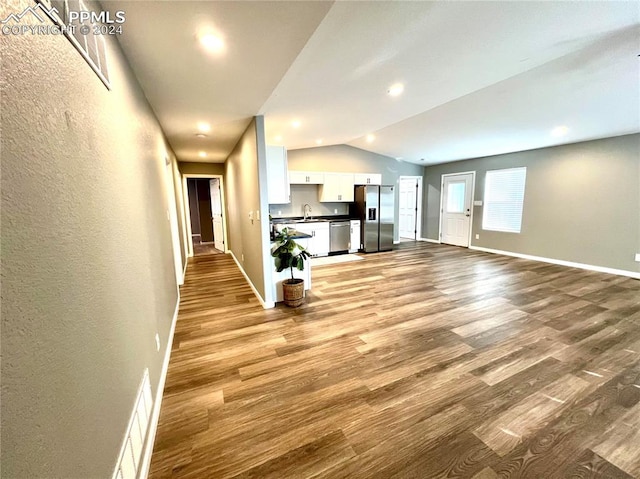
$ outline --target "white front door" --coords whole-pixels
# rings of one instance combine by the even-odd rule
[[[418,180],[414,178],[401,178],[399,186],[399,237],[406,238],[417,239],[417,212],[418,190]]]
[[[222,206],[220,185],[220,181],[217,177],[209,181],[210,182],[211,212],[213,225],[214,247],[221,251],[225,251],[224,246],[223,221],[222,218]]]
[[[468,247],[469,245],[471,222],[471,208],[473,183],[474,173],[463,173],[465,174],[443,175],[443,186],[441,216],[441,242],[458,246]]]

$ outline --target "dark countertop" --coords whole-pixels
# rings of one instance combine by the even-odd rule
[[[290,237],[293,239],[299,239],[309,238],[313,237],[309,234],[301,232],[297,230],[294,230],[293,232],[294,234]],[[271,237],[271,241],[275,241],[275,237]]]
[[[348,215],[336,215],[334,216],[327,216],[311,217],[307,219],[307,222],[321,222],[341,220],[357,220],[360,218],[355,218]],[[289,223],[299,221],[305,219],[302,217],[289,217],[287,218],[274,218],[270,221],[275,224]]]

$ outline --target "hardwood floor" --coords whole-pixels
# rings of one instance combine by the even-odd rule
[[[314,268],[312,290],[304,307],[263,310],[228,254],[195,258],[187,271],[151,467],[150,478],[476,478],[640,478],[640,281],[441,245],[408,242],[398,245],[396,251],[365,256],[365,260]]]
[[[214,243],[195,243],[194,241],[193,248],[194,256],[199,256],[213,254],[223,254],[223,252],[215,248]]]

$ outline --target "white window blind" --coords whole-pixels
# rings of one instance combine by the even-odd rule
[[[526,167],[516,168],[487,171],[485,179],[485,184],[483,218],[483,229],[496,231],[520,233],[521,229],[526,173]]]

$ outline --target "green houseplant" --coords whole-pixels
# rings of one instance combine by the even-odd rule
[[[294,278],[294,268],[300,271],[304,271],[304,261],[310,257],[309,252],[298,243],[294,241],[292,231],[285,227],[275,238],[275,244],[272,249],[271,255],[275,258],[275,266],[277,272],[281,272],[288,268],[290,269],[291,279],[283,280],[283,295],[284,301],[287,306],[296,307],[304,303],[304,279]]]

